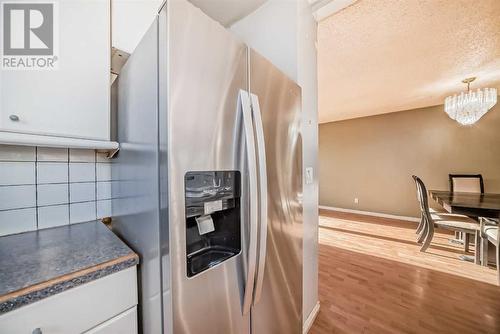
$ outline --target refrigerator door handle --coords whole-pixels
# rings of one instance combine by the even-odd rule
[[[257,164],[252,116],[251,104],[248,92],[240,90],[238,98],[238,104],[239,112],[242,112],[248,163],[249,183],[250,202],[249,200],[250,212],[250,225],[249,223],[250,233],[248,251],[248,262],[246,282],[243,303],[243,315],[247,314],[251,309],[253,297],[257,259],[257,245],[258,223],[258,191]]]
[[[255,129],[257,145],[257,149],[259,173],[259,243],[257,273],[256,285],[254,295],[253,305],[257,304],[260,300],[262,291],[266,257],[268,214],[267,205],[268,207],[267,174],[266,153],[262,119],[260,109],[258,97],[251,93],[252,114],[255,125]]]

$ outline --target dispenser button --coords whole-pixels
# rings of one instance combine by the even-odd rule
[[[217,211],[221,211],[223,207],[222,204],[222,200],[216,200],[218,201],[205,202],[204,205],[204,213],[205,215],[210,214]]]

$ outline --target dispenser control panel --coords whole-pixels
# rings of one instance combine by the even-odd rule
[[[241,215],[240,208],[241,186],[241,177],[239,171],[206,171],[196,172],[187,172],[185,176],[186,252],[187,277],[191,277],[219,264],[240,253],[241,249]]]

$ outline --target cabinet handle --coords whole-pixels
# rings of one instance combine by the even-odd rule
[[[18,116],[13,114],[14,115],[10,115],[9,118],[11,121],[15,121],[15,122],[19,121],[19,117]],[[37,334],[39,333],[34,333]]]
[[[33,334],[43,334],[40,328],[37,328],[33,330],[32,333]]]

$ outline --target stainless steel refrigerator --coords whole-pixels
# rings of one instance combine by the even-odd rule
[[[140,323],[143,333],[205,334],[256,333],[302,333],[302,146],[300,129],[301,107],[301,89],[269,62],[187,1],[171,0],[160,10],[157,18],[122,70],[118,84],[118,137],[121,149],[113,165],[113,228],[140,256]]]

